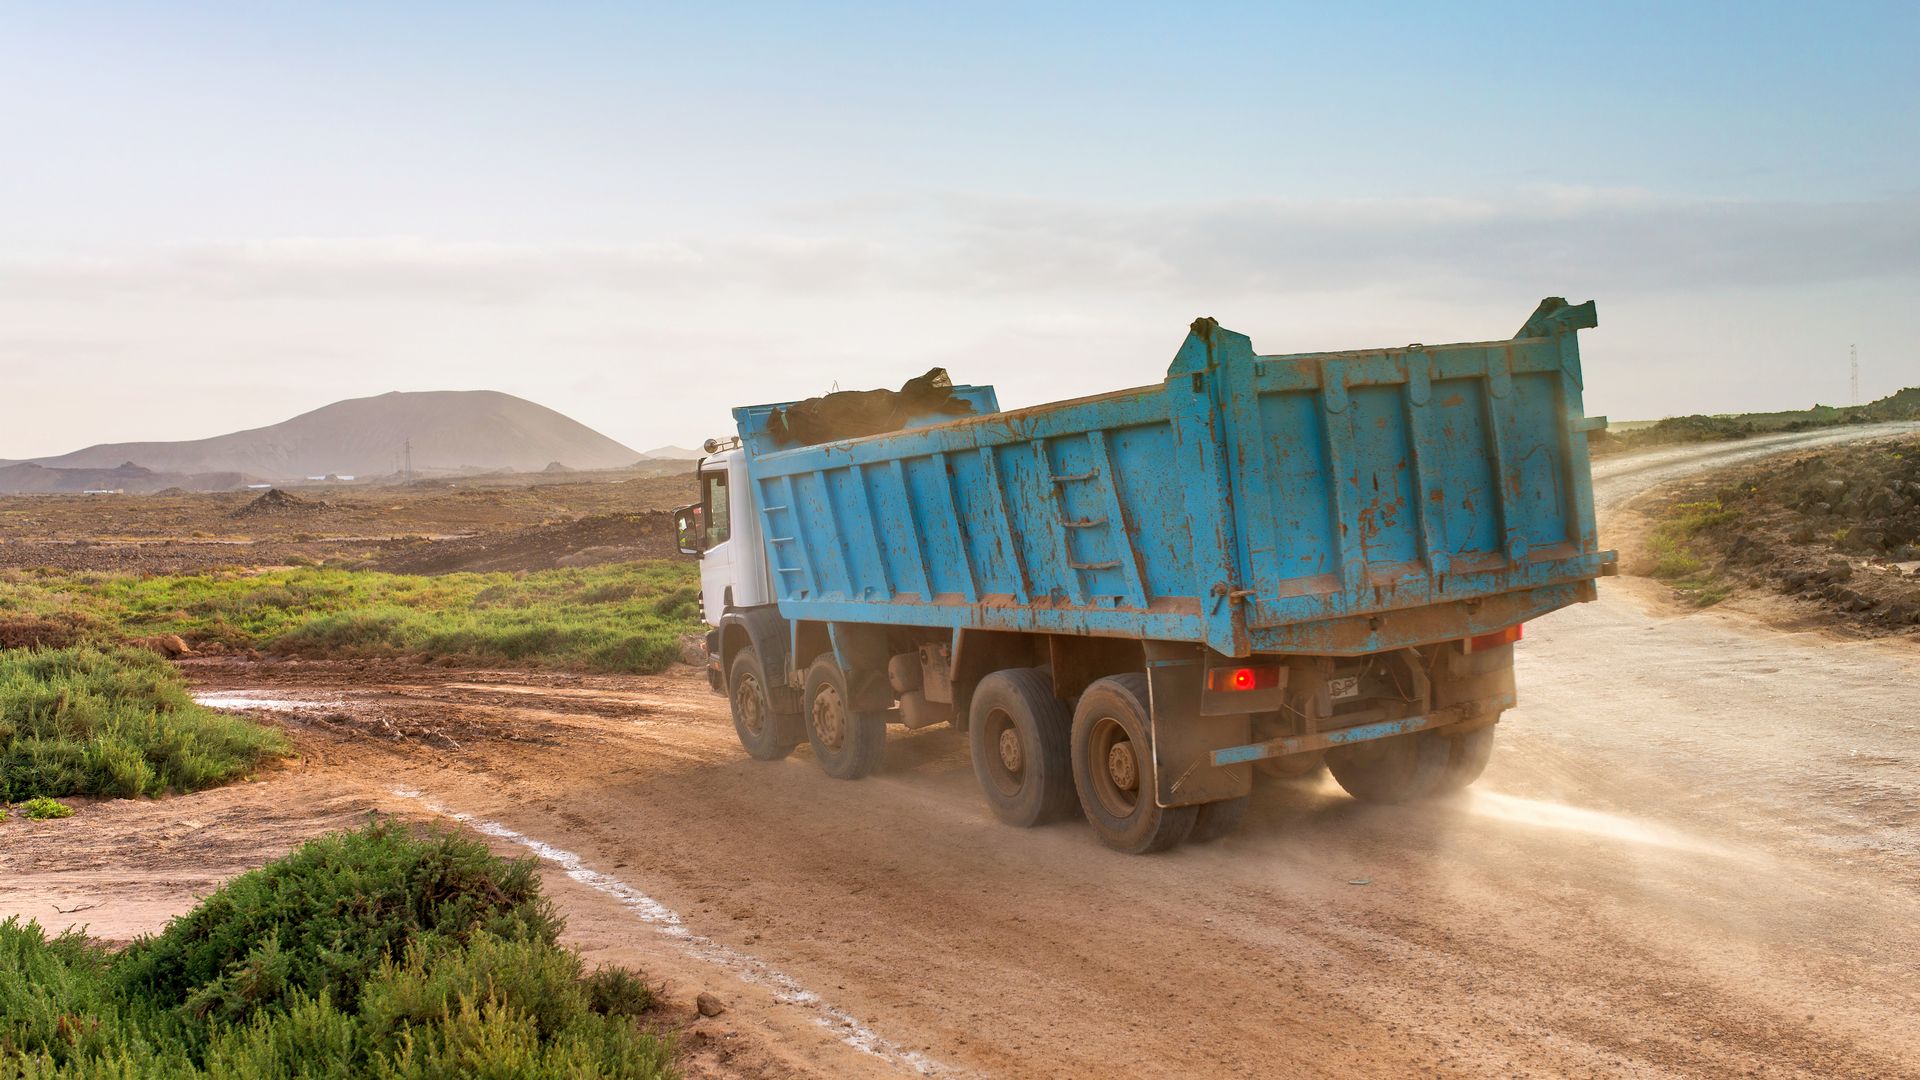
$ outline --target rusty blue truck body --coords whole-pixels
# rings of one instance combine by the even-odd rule
[[[990,387],[956,387],[979,415],[845,442],[780,450],[766,428],[776,404],[735,409],[780,612],[789,619],[1128,637],[1201,643],[1230,658],[1269,652],[1368,653],[1492,631],[1566,605],[1603,570],[1593,511],[1577,329],[1594,325],[1594,306],[1548,305],[1511,340],[1301,355],[1257,355],[1247,337],[1198,320],[1160,384],[1002,413]]]
[[[973,415],[920,417],[885,433],[795,447],[781,443],[790,403],[735,408],[738,441],[701,464],[703,502],[682,512],[683,547],[700,554],[714,688],[731,696],[737,731],[752,756],[777,760],[806,740],[830,775],[855,778],[878,767],[886,723],[918,728],[945,721],[966,732],[988,804],[1004,821],[1033,825],[1075,798],[1104,841],[1124,851],[1149,851],[1224,832],[1246,802],[1253,764],[1285,772],[1324,764],[1357,797],[1403,801],[1470,783],[1486,763],[1494,721],[1515,702],[1511,649],[1522,623],[1595,594],[1595,579],[1613,568],[1596,537],[1587,437],[1605,421],[1584,416],[1578,330],[1596,325],[1594,306],[1548,298],[1510,340],[1270,356],[1209,318],[1194,321],[1161,383],[1006,412],[989,386],[953,387]]]

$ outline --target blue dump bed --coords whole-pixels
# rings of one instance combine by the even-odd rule
[[[1197,320],[1161,384],[1001,413],[991,387],[955,388],[981,414],[848,441],[779,449],[768,430],[779,404],[736,409],[780,613],[789,619],[1078,634],[1201,643],[1229,656],[1277,652],[1361,654],[1487,633],[1588,597],[1611,557],[1597,548],[1586,433],[1605,422],[1585,420],[1576,330],[1595,325],[1594,306],[1548,299],[1512,340],[1298,355],[1256,355],[1248,338]]]

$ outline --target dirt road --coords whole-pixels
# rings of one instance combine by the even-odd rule
[[[1520,652],[1521,705],[1501,724],[1501,747],[1481,784],[1457,801],[1415,808],[1362,806],[1325,781],[1259,788],[1247,828],[1226,842],[1144,859],[1110,854],[1078,823],[1020,832],[996,824],[978,798],[962,741],[943,730],[893,738],[883,775],[853,784],[823,778],[803,750],[780,765],[750,762],[737,747],[723,705],[692,671],[660,678],[569,677],[333,664],[203,666],[196,680],[289,710],[307,760],[264,782],[165,802],[97,808],[100,815],[166,813],[190,822],[158,843],[123,827],[90,854],[74,833],[11,833],[0,911],[72,907],[89,887],[30,895],[34,876],[165,865],[164,847],[227,828],[264,850],[306,813],[332,820],[371,807],[458,816],[507,848],[538,853],[588,955],[641,965],[681,998],[711,988],[733,1008],[690,1029],[688,1066],[694,1073],[825,1076],[913,1074],[1088,1077],[1920,1075],[1920,660],[1913,647],[1776,633],[1733,611],[1670,616],[1641,581],[1607,580],[1600,599],[1532,624]],[[1652,484],[1758,452],[1835,436],[1828,433],[1611,460],[1595,470],[1603,516]],[[138,929],[165,900],[152,899],[48,918]]]

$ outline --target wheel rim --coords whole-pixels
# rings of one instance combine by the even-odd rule
[[[748,733],[756,737],[760,736],[765,730],[766,714],[757,681],[751,674],[741,676],[735,692],[736,711],[742,725]]]
[[[825,685],[820,688],[813,701],[812,714],[815,732],[821,744],[836,751],[842,746],[846,727],[846,713],[845,704],[837,688],[831,685]]]
[[[1019,732],[1012,719],[1004,710],[994,709],[984,720],[983,736],[988,752],[985,756],[989,777],[996,791],[1003,797],[1010,798],[1017,796],[1025,784],[1025,754]]]
[[[1137,748],[1123,725],[1115,718],[1105,717],[1092,724],[1087,743],[1088,773],[1096,800],[1109,815],[1120,819],[1132,816],[1138,806],[1141,771]]]

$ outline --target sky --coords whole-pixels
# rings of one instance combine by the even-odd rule
[[[1008,408],[1158,381],[1194,316],[1211,315],[1271,353],[1509,337],[1544,295],[1598,301],[1600,327],[1582,333],[1588,413],[1624,419],[1846,403],[1849,347],[1857,347],[1863,400],[1920,382],[1920,4],[1260,5],[1198,4],[31,4],[0,0],[0,459],[59,453],[97,442],[201,437],[275,422],[335,400],[398,390],[497,389],[542,402],[640,450],[729,432],[731,406],[897,383],[939,364],[961,382],[994,383]]]

